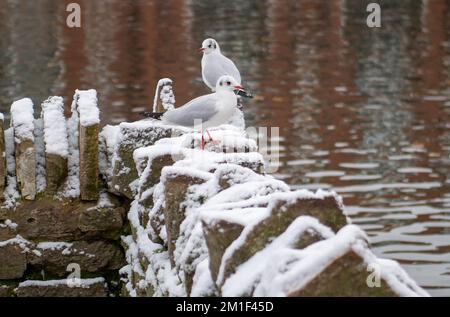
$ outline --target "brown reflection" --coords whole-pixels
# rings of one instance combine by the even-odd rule
[[[350,105],[355,100],[359,99],[350,95],[357,90],[354,83],[356,63],[349,63],[356,57],[347,50],[347,44],[342,37],[343,13],[342,1],[329,1],[325,3],[320,3],[316,1],[310,1],[305,9],[305,15],[309,14],[308,9],[313,11],[312,15],[323,21],[322,35],[317,38],[316,48],[318,85],[315,85],[314,95],[322,106],[323,110],[315,113],[313,117],[317,123],[317,134],[322,136],[318,148],[334,149],[336,144],[344,142],[351,148],[358,148],[360,136],[356,135],[359,139],[353,141],[351,131],[354,123],[360,119]],[[333,150],[328,157],[330,161],[328,168],[332,170],[340,170],[339,163],[348,162],[348,155]],[[329,183],[338,185],[338,178],[335,182],[331,180]]]
[[[65,20],[60,23],[64,39],[62,58],[66,67],[64,78],[65,86],[62,94],[70,101],[74,90],[78,88],[96,88],[101,95],[101,101],[104,105],[102,116],[102,123],[139,119],[138,111],[132,112],[133,108],[149,108],[152,103],[156,81],[164,76],[174,79],[178,105],[199,94],[191,88],[190,81],[199,70],[199,65],[197,53],[188,40],[185,0],[167,1],[137,1],[125,2],[118,0],[110,0],[105,3],[95,2],[81,2],[82,12],[82,29],[71,29],[65,26]],[[64,9],[66,4],[60,3]]]
[[[441,103],[435,100],[425,100],[437,96],[443,97],[444,91],[447,87],[446,83],[445,72],[446,67],[444,64],[445,54],[443,43],[449,40],[448,27],[448,19],[446,16],[450,10],[450,2],[443,0],[434,0],[432,1],[424,1],[422,10],[423,14],[422,20],[423,24],[419,36],[420,41],[424,44],[421,49],[417,59],[415,59],[416,68],[421,77],[419,81],[415,81],[414,91],[418,98],[417,102],[413,104],[416,124],[424,126],[429,128],[418,130],[408,130],[411,134],[411,140],[414,140],[414,144],[426,148],[428,153],[440,158],[446,155],[442,150],[442,144],[443,140],[448,139],[449,132],[445,125],[448,121],[446,118],[445,108],[443,108]],[[431,167],[435,170],[439,170],[442,163],[441,159],[435,159],[428,157],[419,163],[423,167]],[[428,196],[433,198],[437,198],[441,195],[442,189],[430,190]],[[442,174],[434,179],[445,184],[446,176]],[[427,175],[417,175],[416,180],[427,180]]]
[[[267,42],[267,48],[260,63],[260,67],[262,71],[258,84],[259,93],[257,101],[252,104],[255,113],[257,126],[264,127],[269,127],[268,133],[271,133],[270,127],[279,127],[281,136],[289,138],[289,131],[293,130],[292,121],[295,94],[288,93],[297,87],[295,72],[296,53],[295,48],[297,43],[296,30],[297,25],[295,15],[288,13],[299,12],[299,3],[291,1],[275,1],[270,3],[267,14],[268,38],[277,40]]]
[[[66,26],[66,20],[62,14],[58,22],[58,27],[60,30],[60,41],[62,42],[61,59],[65,66],[62,81],[64,82],[64,86],[60,92],[57,92],[63,96],[64,96],[66,107],[66,115],[68,116],[70,112],[70,106],[75,89],[79,87],[83,87],[83,80],[85,73],[86,66],[88,61],[86,56],[85,47],[85,28],[70,28]],[[72,2],[71,0],[57,1],[57,8],[58,12],[66,12],[65,10],[68,4]],[[78,1],[82,9],[82,14],[85,7],[85,1],[83,0]],[[86,16],[83,13],[81,17],[83,23]]]

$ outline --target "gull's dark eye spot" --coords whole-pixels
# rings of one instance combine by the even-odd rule
[[[224,83],[220,82],[220,86],[224,85],[222,84]]]
[[[231,85],[231,82],[229,81],[227,81],[227,85]]]
[[[213,46],[211,44],[207,46],[210,48]]]

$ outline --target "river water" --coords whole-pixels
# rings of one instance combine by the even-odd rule
[[[280,159],[275,175],[296,188],[331,188],[343,196],[347,211],[355,223],[366,230],[377,255],[399,261],[415,280],[433,295],[450,296],[450,0],[401,0],[379,1],[382,9],[382,28],[370,29],[365,25],[367,0],[234,1],[212,0],[134,1],[112,0],[103,1],[77,0],[82,9],[82,26],[79,30],[66,27],[66,4],[73,1],[39,0],[30,1],[0,0],[0,110],[7,114],[11,101],[28,95],[38,104],[49,95],[63,95],[69,111],[74,88],[94,88],[99,90],[103,123],[115,123],[139,119],[138,112],[150,109],[156,82],[161,77],[172,77],[178,105],[208,91],[201,80],[199,46],[203,39],[211,36],[218,40],[224,53],[233,59],[241,70],[244,85],[257,96],[246,103],[244,109],[248,125],[256,127],[279,127],[280,135],[271,141],[279,142]]]

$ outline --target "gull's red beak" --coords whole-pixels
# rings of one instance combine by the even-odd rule
[[[205,49],[202,47],[198,49],[199,52],[203,52]]]
[[[233,87],[238,90],[243,90],[244,91],[245,90],[244,87],[240,86],[241,85],[237,85]]]

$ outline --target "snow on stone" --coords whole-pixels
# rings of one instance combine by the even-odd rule
[[[285,250],[293,250],[294,245],[300,236],[306,233],[306,231],[312,229],[318,232],[325,238],[330,238],[334,236],[332,230],[322,224],[315,218],[307,216],[301,216],[296,219],[287,229],[284,233],[277,237],[271,244],[261,251],[257,252],[254,256],[244,263],[239,266],[236,272],[231,277],[226,280],[222,290],[224,296],[237,296],[251,292],[253,287],[258,284],[262,277],[274,261],[278,261],[281,256],[285,253]],[[284,261],[288,265],[290,259],[285,258]],[[273,296],[285,296],[284,292]]]
[[[177,138],[161,139],[152,146],[136,149],[133,156],[140,175],[140,186],[151,172],[152,161],[156,158],[166,155],[172,155],[177,159],[174,165],[164,167],[161,172],[160,183],[155,186],[151,192],[154,198],[154,204],[152,210],[144,210],[135,199],[129,217],[130,222],[137,231],[138,248],[147,255],[150,264],[162,271],[156,274],[148,268],[146,275],[147,283],[153,285],[158,293],[162,294],[166,291],[172,294],[177,291],[180,281],[176,278],[177,273],[167,266],[169,263],[167,250],[156,255],[149,251],[163,247],[150,241],[148,237],[157,238],[166,241],[167,235],[164,225],[158,235],[150,225],[143,229],[139,222],[139,215],[147,212],[150,219],[157,219],[163,215],[159,212],[164,205],[165,197],[164,198],[165,184],[168,179],[180,175],[190,178],[203,179],[204,183],[191,186],[183,203],[185,210],[185,217],[180,226],[180,235],[175,243],[174,258],[177,270],[191,272],[196,274],[197,267],[208,258],[208,252],[204,238],[200,215],[202,201],[215,196],[220,190],[218,175],[223,175],[217,171],[217,175],[210,172],[218,169],[223,173],[235,174],[236,179],[230,176],[231,182],[238,183],[244,178],[238,171],[241,167],[235,163],[250,162],[261,163],[262,157],[257,153],[229,153],[202,151],[190,148],[193,143],[193,137],[199,139],[200,135],[195,136],[191,133]],[[247,189],[241,188],[240,192],[246,193],[246,198],[265,194],[264,187],[269,187],[268,192],[289,189],[287,185],[270,177],[265,177],[251,171],[243,174],[248,178],[260,182],[256,187],[251,186]],[[210,292],[209,288],[205,289],[194,284],[195,292]],[[242,137],[243,133],[217,131],[220,133]],[[201,281],[206,284],[207,276],[204,272]],[[166,285],[168,280],[172,280],[171,286]],[[166,281],[160,281],[163,276]],[[146,233],[141,236],[138,232]],[[248,145],[246,140],[243,144]],[[234,195],[230,193],[230,197]],[[261,209],[257,211],[261,213]]]
[[[34,134],[35,138],[36,160],[36,180],[37,192],[40,193],[44,192],[46,185],[46,175],[45,160],[44,127],[44,123],[42,119],[35,119],[35,127]]]
[[[163,78],[158,81],[156,88],[154,99],[153,108],[153,112],[157,111],[158,98],[161,100],[163,108],[166,110],[169,110],[174,109],[175,105],[175,97],[172,88],[172,80],[168,78]]]
[[[42,103],[42,115],[44,123],[44,131],[45,149],[46,153],[58,155],[67,159],[69,149],[67,135],[67,128],[66,121],[64,117],[64,106],[62,97],[53,96],[48,98],[47,100]]]
[[[113,175],[113,159],[116,149],[117,141],[117,137],[120,129],[119,126],[106,125],[99,134],[99,169],[100,173],[105,179],[110,186],[111,179]]]
[[[0,241],[0,247],[13,244],[18,245],[23,249],[23,252],[25,252],[29,251],[28,246],[31,243],[18,234],[15,238],[9,239],[4,241]]]
[[[233,202],[237,202],[260,196],[265,196],[272,193],[277,192],[285,192],[290,190],[289,186],[282,181],[274,180],[269,180],[265,181],[249,181],[245,183],[241,184],[237,184],[219,193],[213,197],[208,200],[205,205],[206,206],[217,204]]]
[[[249,225],[253,223],[258,223],[270,215],[266,207],[248,207],[246,208],[236,208],[225,210],[221,209],[209,211],[209,208],[201,208],[201,217],[204,222],[210,225],[213,225],[219,221],[226,221],[230,223],[236,223],[245,226]]]
[[[73,100],[71,107],[72,116],[67,120],[67,125],[68,147],[69,151],[68,160],[68,176],[62,192],[62,197],[73,198],[77,198],[80,194],[79,169],[80,160],[79,149],[79,117],[77,109],[76,110],[77,105],[78,91],[76,91]]]
[[[14,134],[14,130],[11,126],[11,128],[5,130],[5,145],[6,165],[7,169],[6,186],[4,190],[4,197],[5,201],[3,202],[2,207],[7,208],[12,208],[16,206],[16,201],[20,196],[17,187],[16,172],[15,155]]]
[[[216,292],[216,287],[212,279],[211,274],[209,268],[209,259],[205,259],[197,265],[195,273],[193,279],[193,284],[190,296],[193,297],[199,297],[210,296],[214,295],[217,296]]]
[[[221,265],[218,276],[218,283],[223,284],[225,264],[238,248],[240,248],[247,240],[248,234],[253,231],[254,227],[258,225],[262,220],[264,215],[269,216],[274,208],[277,208],[280,202],[288,204],[292,204],[301,199],[324,199],[331,196],[337,199],[339,197],[336,193],[319,190],[315,193],[307,190],[299,190],[292,192],[271,193],[266,213],[261,213],[260,215],[254,216],[252,220],[247,223],[246,226],[240,236],[228,247],[223,256]],[[219,200],[220,204],[224,200]],[[204,207],[204,209],[208,208],[208,205]]]
[[[104,190],[99,193],[99,198],[97,202],[97,204],[94,208],[98,209],[101,208],[111,208],[115,206],[113,202],[112,202],[110,198],[110,194],[106,191]]]
[[[208,129],[209,132],[214,141],[218,141],[218,144],[213,144],[209,138],[208,134],[205,132],[203,136],[206,142],[206,147],[204,148],[210,152],[224,152],[228,153],[237,152],[257,152],[257,145],[255,141],[248,136],[242,129],[234,127],[230,125],[223,125],[218,127]],[[199,148],[201,143],[202,133],[198,131],[190,130],[191,133],[187,133],[180,137],[180,138],[177,142],[180,147],[192,148],[192,146]]]
[[[240,265],[232,276],[224,280],[224,265],[234,252],[247,241],[247,235],[262,221],[271,215],[274,208],[278,208],[280,202],[292,204],[304,199],[324,199],[333,197],[342,209],[342,199],[334,192],[319,190],[315,192],[304,190],[291,191],[288,185],[270,176],[255,172],[264,161],[262,156],[258,153],[256,144],[238,127],[224,126],[210,130],[214,139],[221,139],[221,145],[208,144],[205,151],[198,150],[202,134],[191,129],[184,131],[181,135],[160,139],[150,146],[137,148],[133,154],[139,177],[137,181],[138,192],[131,206],[128,218],[133,229],[133,235],[126,238],[128,265],[121,270],[127,289],[131,296],[137,296],[151,286],[154,296],[205,296],[218,295],[209,267],[209,256],[202,224],[213,225],[220,220],[241,225],[243,230],[239,237],[224,251],[217,281],[222,287],[222,295],[241,296],[252,292],[256,286],[259,296],[284,296],[321,272],[337,253],[356,249],[361,240],[360,254],[369,257],[365,243],[366,237],[350,227],[347,235],[343,229],[336,236],[331,229],[323,225],[316,219],[309,216],[302,216],[296,219],[283,234],[277,237],[248,261]],[[172,266],[167,248],[167,233],[164,216],[168,180],[177,176],[203,180],[200,184],[190,184],[181,205],[184,215],[173,251],[174,266]],[[402,295],[420,294],[421,289],[414,286],[406,273],[387,260],[374,259],[395,273],[385,277],[393,282],[388,284]],[[148,185],[148,179],[151,174],[154,160],[168,155],[172,156],[173,164],[162,168],[159,183]],[[318,233],[327,243],[318,242],[301,250],[294,249],[299,237],[305,233]],[[132,125],[153,128],[161,124],[155,121],[144,121]],[[185,287],[187,274],[193,276],[191,293],[187,295]],[[124,141],[131,142],[131,134],[142,137],[142,129],[135,133],[130,128]],[[153,206],[144,207],[141,202],[145,200],[147,206],[152,194]],[[239,153],[230,153],[222,149],[237,149]],[[276,288],[271,288],[271,282],[276,279]],[[142,224],[143,216],[150,221]],[[332,249],[335,243],[338,251]],[[119,143],[122,136],[118,133]]]
[[[152,210],[146,210],[135,200],[128,216],[131,224],[135,229],[137,238],[136,243],[139,250],[145,254],[153,270],[147,269],[146,278],[142,283],[150,283],[158,294],[183,294],[179,287],[181,282],[177,276],[178,273],[171,268],[167,250],[154,254],[154,250],[163,250],[162,246],[153,242],[148,238],[166,240],[167,234],[163,225],[159,233],[154,232],[153,228],[149,225],[142,227],[139,220],[142,213],[147,213],[150,219],[162,221],[159,217],[163,216],[160,211],[164,204],[165,198],[164,194],[166,181],[170,178],[182,175],[190,178],[203,179],[204,183],[191,186],[183,203],[185,210],[185,217],[180,226],[180,234],[175,244],[174,256],[177,270],[192,272],[199,276],[197,270],[198,265],[208,259],[208,252],[204,238],[200,215],[200,207],[203,201],[216,195],[220,190],[218,177],[224,173],[228,172],[231,183],[239,183],[244,179],[253,180],[260,183],[240,191],[246,193],[246,197],[252,197],[265,194],[264,187],[274,187],[267,192],[289,190],[287,185],[270,177],[265,177],[243,168],[236,164],[262,164],[262,156],[257,153],[223,153],[221,148],[216,152],[202,151],[191,146],[200,142],[201,133],[189,132],[181,136],[158,140],[154,145],[140,148],[134,151],[133,155],[140,177],[139,185],[143,186],[151,171],[153,159],[167,155],[171,155],[176,164],[164,167],[161,172],[160,183],[149,191],[154,196],[154,204]],[[256,145],[253,140],[249,140],[243,132],[235,128],[229,130],[221,129],[210,131],[214,139],[222,139],[224,145],[235,146],[245,149],[256,150]],[[205,288],[194,284],[195,292],[210,292],[210,287]],[[207,285],[207,275],[204,271],[199,281]],[[136,265],[130,265],[130,270],[136,270]],[[220,170],[215,174],[210,172]],[[234,196],[231,192],[229,197]]]
[[[48,280],[44,281],[38,280],[28,280],[20,283],[18,287],[40,286],[50,286],[67,285],[70,280],[66,279],[63,279],[59,280]],[[77,282],[80,284],[76,283],[72,286],[74,287],[88,288],[91,286],[98,283],[105,283],[105,279],[102,277],[96,277],[98,278],[78,279],[77,278]]]
[[[76,90],[74,99],[76,100],[77,110],[79,113],[80,120],[80,124],[85,127],[91,126],[100,123],[100,115],[98,105],[97,92],[93,88],[89,90]]]
[[[151,285],[155,288],[155,296],[186,296],[185,290],[175,270],[171,268],[168,253],[164,248],[164,246],[151,241],[148,236],[149,230],[141,226],[139,222],[140,207],[136,199],[132,204],[128,215],[131,225],[135,228],[137,237],[136,241],[128,239],[129,247],[126,255],[128,264],[130,262],[130,271],[136,273],[143,278],[141,287],[145,287],[147,283]],[[149,266],[145,273],[143,272],[138,255],[138,250],[144,253],[149,262]],[[136,290],[132,288],[132,286],[127,284],[127,288],[134,292],[131,294],[136,294]]]
[[[272,176],[268,175],[263,175],[255,173],[254,171],[248,168],[232,163],[224,164],[218,166],[214,173],[217,180],[223,179],[227,181],[230,186],[237,184],[243,184],[250,181],[256,181],[260,180],[262,181],[266,181],[270,179],[274,179],[275,180]]]
[[[125,255],[126,260],[128,264],[120,269],[119,273],[121,276],[121,280],[125,283],[125,287],[128,293],[132,297],[136,297],[137,293],[131,281],[133,280],[133,271],[135,271],[134,266],[136,265],[140,269],[140,264],[138,260],[138,251],[137,246],[133,239],[131,235],[127,236],[121,236],[122,244],[124,245],[126,250]],[[140,270],[141,276],[143,276],[142,268]]]
[[[11,219],[7,219],[2,223],[0,223],[0,228],[5,228],[16,229],[18,225],[10,220]]]
[[[32,101],[28,98],[24,98],[14,102],[11,106],[11,119],[14,130],[15,142],[20,143],[25,140],[29,140],[34,141],[34,106]]]
[[[43,250],[47,250],[48,249],[53,250],[70,249],[73,245],[73,243],[61,242],[39,242],[36,247],[39,249]]]
[[[342,197],[337,194],[336,192],[319,189],[315,192],[305,189],[302,189],[291,192],[285,193],[274,194],[273,198],[271,202],[270,208],[274,208],[280,201],[285,202],[288,204],[293,204],[299,200],[310,199],[318,199],[322,200],[329,197],[333,197],[337,201],[339,208],[343,210],[345,209],[343,204]]]
[[[222,296],[239,296],[254,287],[254,296],[285,296],[292,292],[303,288],[334,261],[348,252],[353,251],[361,257],[366,264],[373,263],[380,265],[381,278],[386,281],[391,288],[401,296],[428,296],[413,280],[411,280],[396,262],[388,260],[380,260],[370,251],[367,245],[367,237],[363,231],[356,226],[350,225],[343,228],[335,235],[329,229],[318,223],[316,219],[304,216],[296,219],[283,234],[276,238],[269,246],[255,254],[251,259],[239,266],[237,271],[229,278],[225,282],[222,288]],[[330,238],[315,243],[301,250],[293,249],[291,245],[303,230],[312,226],[324,236]]]

